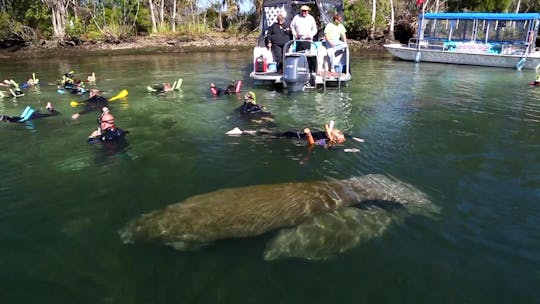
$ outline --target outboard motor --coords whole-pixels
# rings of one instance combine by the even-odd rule
[[[285,59],[285,65],[283,79],[286,85],[289,92],[294,92],[303,91],[305,83],[308,81],[310,76],[309,71],[309,67],[307,59],[304,54],[289,54]]]

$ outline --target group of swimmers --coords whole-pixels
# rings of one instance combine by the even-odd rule
[[[98,129],[90,134],[89,138],[89,142],[93,143],[99,141],[104,142],[121,140],[128,132],[116,127],[114,123],[114,118],[108,106],[109,100],[101,96],[99,89],[93,88],[88,91],[90,95],[88,99],[80,103],[72,101],[72,106],[82,106],[80,110],[72,115],[73,120],[77,119],[83,114],[95,111],[100,111],[102,112],[98,119]],[[55,116],[61,114],[53,106],[51,102],[47,102],[46,108],[47,112],[43,112],[28,105],[19,116],[10,116],[3,114],[0,115],[0,121],[10,123],[21,123],[41,118]],[[19,85],[14,80],[5,80],[2,86],[9,86],[12,91],[12,87],[22,88],[26,88],[37,85],[38,82],[33,73],[33,77],[23,84]],[[63,76],[63,80],[57,84],[65,88],[73,84],[79,83],[83,81],[74,80],[72,71]],[[95,74],[88,77],[87,82],[95,82]],[[120,95],[127,95],[127,91],[123,90],[116,98],[123,97]]]
[[[116,127],[114,123],[114,118],[108,106],[108,100],[101,95],[98,89],[94,88],[89,90],[89,97],[86,101],[74,104],[78,105],[82,105],[82,109],[71,116],[74,121],[81,115],[90,112],[100,110],[102,112],[98,119],[99,128],[88,137],[93,140],[108,141],[122,138],[127,133],[121,129]],[[324,131],[312,131],[309,127],[301,131],[269,132],[263,129],[257,131],[249,130],[242,130],[237,127],[226,133],[230,135],[247,134],[256,134],[267,135],[271,133],[276,136],[306,140],[309,146],[323,146],[329,148],[342,144],[346,141],[346,137],[341,130],[334,127],[334,122],[330,121],[329,123],[324,125]],[[243,97],[244,103],[234,111],[242,116],[251,118],[261,118],[272,119],[272,114],[263,106],[258,104],[256,100],[256,95],[253,91],[249,91]],[[49,101],[46,107],[47,112],[43,113],[28,106],[19,116],[14,116],[0,115],[0,121],[9,122],[24,122],[29,120],[53,116],[60,114]],[[236,94],[241,93],[242,85],[242,80],[237,80],[228,85],[226,89],[219,88],[213,83],[210,84],[210,92],[213,96],[217,96],[225,94]],[[166,92],[179,88],[182,82],[181,78],[172,85],[167,83],[153,87],[153,91],[162,92]],[[83,82],[74,80],[74,71],[64,74],[60,84],[65,88]],[[26,87],[37,84],[35,75],[26,82]],[[23,85],[18,85],[12,80],[8,81],[4,81],[4,84],[19,88]],[[88,77],[87,82],[95,82],[95,73]],[[355,141],[363,142],[363,139],[353,137]]]
[[[257,130],[243,130],[237,127],[225,133],[228,135],[238,135],[242,134],[261,135],[301,139],[306,140],[309,147],[320,146],[328,148],[343,144],[346,140],[346,137],[342,131],[334,127],[334,121],[330,121],[329,123],[324,125],[324,131],[311,131],[310,127],[300,131],[273,132],[265,129]],[[256,94],[250,91],[244,95],[244,103],[234,111],[250,118],[256,117],[259,118],[272,118],[271,112],[267,111],[265,107],[256,103]],[[218,88],[214,83],[210,83],[210,91],[213,97],[225,94],[235,94],[240,93],[242,85],[241,79],[238,81],[234,81],[225,89]],[[352,137],[355,141],[364,142],[362,138]],[[347,152],[358,152],[358,149],[346,149]]]

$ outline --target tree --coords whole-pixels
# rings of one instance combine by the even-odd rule
[[[53,36],[61,39],[65,37],[66,29],[67,11],[67,7],[69,3],[69,0],[41,0],[51,9],[51,15],[53,31]]]

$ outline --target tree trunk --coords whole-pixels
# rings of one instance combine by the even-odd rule
[[[177,5],[176,0],[173,0],[173,4],[171,22],[171,26],[172,32],[176,32],[176,15]]]
[[[68,0],[42,0],[51,10],[51,16],[53,28],[53,36],[60,39],[65,37],[65,29],[67,10]]]
[[[372,0],[372,10],[371,27],[369,37],[372,40],[374,40],[375,25],[376,15],[376,0]]]
[[[161,26],[165,25],[164,24],[164,0],[161,0],[160,6],[159,17],[160,20],[159,21]]]
[[[151,19],[152,27],[152,31],[153,33],[157,33],[157,23],[155,14],[155,10],[153,2],[153,0],[148,0],[149,4],[150,15]]]
[[[395,21],[395,15],[394,4],[393,0],[390,0],[391,15],[390,18],[390,26],[388,35],[388,39],[391,41],[394,41],[395,39],[394,31]]]

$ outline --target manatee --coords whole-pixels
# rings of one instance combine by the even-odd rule
[[[293,257],[314,260],[322,260],[333,257],[375,237],[380,237],[393,223],[397,222],[402,218],[397,213],[384,209],[376,208],[362,209],[346,207],[329,213],[317,215],[292,228],[284,228],[278,231],[277,235],[268,243],[264,253],[264,260],[273,260]]]
[[[406,210],[434,210],[427,196],[419,190],[394,178],[381,175],[367,175],[341,180],[337,180],[259,185],[223,189],[190,197],[178,203],[172,204],[162,209],[145,214],[131,221],[119,232],[124,243],[138,243],[153,242],[168,245],[181,250],[193,248],[219,239],[252,237],[283,228],[290,228],[294,230],[285,230],[270,242],[265,254],[267,260],[292,256],[317,259],[347,250],[361,241],[381,234],[391,222],[384,214]],[[380,233],[361,233],[368,225],[361,225],[347,231],[335,221],[348,221],[353,227],[357,222],[374,223],[372,230]],[[334,229],[322,229],[324,220],[330,225],[335,225]],[[302,241],[296,237],[290,237],[291,233],[299,237],[306,236],[311,241]],[[323,238],[329,240],[333,237],[333,241],[318,243],[314,240]],[[342,237],[345,245],[333,245]],[[297,232],[310,230],[314,231],[313,235]],[[351,211],[349,207],[356,207],[359,212]],[[370,217],[376,209],[379,213]],[[310,247],[315,248],[310,255]]]

